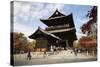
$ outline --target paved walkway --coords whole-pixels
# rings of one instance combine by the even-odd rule
[[[15,65],[19,66],[17,65],[30,65],[43,64],[48,64],[59,63],[63,63],[76,62],[89,61],[93,61],[97,60],[96,56],[87,55],[84,53],[78,53],[76,57],[75,54],[72,52],[71,54],[71,50],[66,50],[68,51],[62,50],[64,51],[57,52],[53,54],[54,53],[50,53],[45,56],[44,55],[43,53],[33,53],[35,52],[31,53],[32,55],[32,59],[31,60],[27,60],[27,54],[19,54],[14,56],[15,64]]]

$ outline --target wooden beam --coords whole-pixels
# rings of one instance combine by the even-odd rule
[[[46,31],[50,33],[55,33],[68,31],[75,29],[76,28],[71,28],[67,29],[62,29],[58,30]]]

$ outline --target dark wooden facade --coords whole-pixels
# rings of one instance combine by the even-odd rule
[[[51,45],[57,45],[56,42],[58,40],[62,40],[60,38],[50,33],[46,32],[46,31],[39,28],[38,28],[36,32],[29,36],[29,38],[37,40],[36,41],[36,45],[35,50],[38,51],[48,51],[49,50]]]
[[[62,39],[63,40],[58,42],[62,42],[64,43],[60,45],[66,45],[64,47],[70,46],[68,47],[73,47],[73,41],[76,40],[77,40],[76,31],[74,23],[73,16],[72,14],[67,15],[67,16],[61,13],[57,10],[52,14],[54,15],[52,15],[47,19],[41,19],[42,22],[48,26],[46,29],[46,31],[55,35]],[[66,43],[67,42],[69,43]]]
[[[61,13],[57,10],[47,19],[40,19],[40,21],[41,21],[48,26],[45,30],[41,30],[40,28],[34,33],[30,36],[29,37],[29,38],[34,39],[38,40],[37,41],[36,46],[36,48],[44,48],[49,49],[51,45],[54,45],[58,47],[64,47],[65,50],[67,46],[68,47],[73,47],[73,41],[76,40],[77,40],[76,31],[73,19],[73,15],[71,14],[67,15],[67,16]]]

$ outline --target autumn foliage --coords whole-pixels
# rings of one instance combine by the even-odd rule
[[[91,36],[88,36],[90,35],[95,32],[98,32],[96,31],[92,32],[93,33],[89,33],[90,32],[92,31],[91,30],[92,26],[90,25],[94,25],[92,24],[97,23],[97,6],[93,6],[93,8],[89,11],[88,12],[86,16],[86,17],[90,18],[90,20],[86,22],[86,23],[81,26],[81,31],[84,33],[89,32],[87,33],[89,34],[86,36],[88,37],[84,37],[80,38],[80,40],[79,41],[81,46],[87,48],[92,47],[96,47],[97,46],[96,39],[96,38],[91,37],[94,36],[96,37],[96,33]]]
[[[12,40],[13,40],[12,44],[13,48],[12,48],[14,53],[26,52],[31,51],[33,50],[35,43],[34,41],[30,42],[29,42],[23,33],[21,33],[13,32],[12,35]]]
[[[84,34],[86,31],[90,31],[91,27],[91,23],[92,24],[97,22],[97,6],[94,6],[90,11],[89,10],[86,16],[86,17],[90,18],[90,20],[86,22],[86,23],[81,26],[81,30]]]
[[[81,46],[85,48],[87,48],[96,47],[97,43],[96,45],[96,40],[90,37],[82,37],[79,41]]]

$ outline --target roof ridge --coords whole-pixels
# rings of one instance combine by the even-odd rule
[[[62,13],[57,9],[56,10],[48,19],[60,16],[67,16]]]

